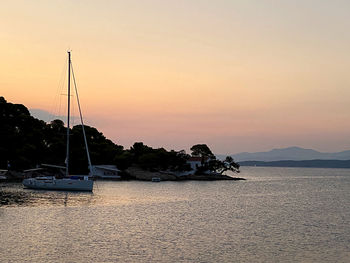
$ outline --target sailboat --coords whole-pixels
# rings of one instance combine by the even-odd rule
[[[67,124],[67,138],[65,167],[59,167],[65,169],[65,178],[59,178],[55,176],[44,176],[32,178],[28,178],[23,180],[23,185],[27,188],[53,190],[78,191],[93,191],[93,180],[89,180],[89,176],[93,177],[93,172],[86,136],[80,105],[77,89],[75,86],[76,96],[79,110],[86,151],[89,165],[90,175],[78,176],[69,176],[69,146],[70,138],[69,140],[70,118],[70,103],[71,91],[70,87],[71,81],[71,72],[72,72],[74,83],[75,84],[74,72],[72,70],[71,53],[72,52],[68,51],[68,95]]]

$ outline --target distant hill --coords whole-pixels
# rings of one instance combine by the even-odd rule
[[[290,148],[275,149],[265,152],[258,152],[252,153],[244,152],[236,154],[231,155],[235,161],[241,162],[246,161],[264,161],[266,162],[287,160],[290,161],[315,160],[350,160],[350,151],[335,152],[335,153],[320,152],[310,149],[306,149],[298,147],[288,147]],[[222,158],[224,156],[218,155],[218,158]]]
[[[254,161],[246,161],[240,162],[238,163],[242,166],[247,166],[268,167],[295,167],[316,168],[350,168],[350,160],[310,160],[296,161],[286,160],[284,161],[274,161],[270,162]]]

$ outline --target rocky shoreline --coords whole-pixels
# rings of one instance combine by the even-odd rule
[[[136,167],[129,167],[126,171],[121,174],[122,176],[121,180],[133,180],[148,181],[152,181],[152,178],[158,178],[162,181],[184,181],[191,180],[204,181],[227,180],[247,180],[239,177],[232,177],[227,175],[221,174],[203,174],[195,175],[197,174],[191,175],[176,175],[175,173],[169,172],[150,171],[146,170]],[[7,179],[0,180],[0,182],[21,182],[24,178],[24,173],[15,171],[9,171],[6,175]]]
[[[195,175],[197,174],[191,175],[184,175],[180,176],[173,173],[167,172],[153,172],[141,169],[137,167],[129,167],[126,171],[130,179],[145,181],[152,181],[152,178],[159,178],[161,182],[162,181],[178,181],[193,180],[204,181],[227,180],[246,180],[246,179],[238,177],[232,177],[227,175],[221,174],[205,174]]]

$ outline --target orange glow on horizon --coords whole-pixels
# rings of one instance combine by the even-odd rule
[[[348,50],[350,38],[342,33],[348,30],[350,22],[347,18],[348,3],[294,3],[284,2],[272,6],[268,1],[254,1],[254,5],[243,1],[221,1],[215,4],[207,1],[181,1],[177,3],[156,1],[136,2],[113,1],[104,3],[60,1],[30,3],[26,1],[5,1],[0,11],[3,27],[0,45],[1,96],[13,103],[21,103],[30,108],[54,111],[61,92],[59,88],[66,61],[66,49],[72,49],[72,58],[84,114],[90,124],[95,126],[109,137],[127,147],[134,141],[143,140],[157,146],[172,148],[189,147],[197,142],[208,142],[216,153],[226,153],[296,145],[328,151],[344,150],[350,148],[348,120],[350,116],[350,94],[348,72],[350,57]]]

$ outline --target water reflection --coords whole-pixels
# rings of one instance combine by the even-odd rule
[[[102,182],[95,183],[94,192],[46,191],[47,190],[24,189],[21,183],[0,183],[0,207],[33,207],[62,206],[66,207],[87,206],[107,206],[131,204],[160,203],[175,201],[188,200],[187,196],[169,196],[169,189],[182,190],[183,184],[175,184],[167,183],[157,184],[146,182]]]
[[[0,206],[53,206],[67,206],[86,205],[90,205],[93,201],[93,193],[87,192],[77,192],[55,191],[51,191],[28,189],[23,189],[22,185],[18,183],[5,183],[0,185]]]

